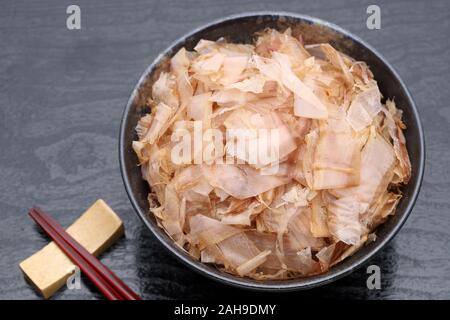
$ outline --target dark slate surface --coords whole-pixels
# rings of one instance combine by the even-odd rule
[[[27,208],[36,204],[53,213],[62,224],[68,225],[97,198],[104,198],[126,222],[126,236],[102,256],[102,260],[146,299],[165,299],[219,297],[262,297],[268,294],[248,292],[222,286],[191,271],[170,256],[152,237],[137,218],[126,196],[119,171],[117,143],[120,118],[130,92],[141,73],[154,57],[172,41],[192,28],[225,15],[253,10],[281,10],[299,12],[334,22],[356,34],[374,46],[393,64],[408,86],[419,108],[426,134],[427,166],[421,194],[413,212],[401,232],[389,246],[371,262],[380,265],[382,272],[382,290],[369,291],[366,287],[366,266],[346,278],[324,287],[306,292],[284,294],[282,298],[328,297],[369,298],[450,298],[450,172],[448,167],[450,126],[450,62],[449,27],[450,13],[448,1],[326,1],[259,1],[241,0],[206,1],[46,1],[3,1],[0,13],[0,226],[0,298],[35,299],[40,298],[24,280],[18,268],[19,262],[46,244],[48,240],[26,215]],[[81,290],[61,290],[53,299],[97,299],[102,297],[84,280]],[[65,28],[66,7],[74,2],[80,5],[82,13],[82,31],[70,31]],[[366,7],[373,2],[380,4],[382,16],[382,30],[371,31],[366,28]]]

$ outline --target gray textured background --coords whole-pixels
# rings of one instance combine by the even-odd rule
[[[146,299],[165,299],[215,297],[239,297],[246,298],[268,296],[225,287],[196,274],[175,260],[150,236],[133,211],[124,190],[119,170],[117,145],[119,124],[124,105],[138,77],[155,56],[171,42],[191,29],[216,18],[230,14],[253,10],[284,10],[306,14],[331,21],[356,34],[371,44],[391,62],[407,84],[419,108],[426,134],[427,168],[420,197],[407,223],[392,243],[370,263],[380,264],[382,272],[382,291],[368,291],[365,285],[367,275],[364,268],[333,284],[314,290],[277,296],[284,298],[325,297],[380,298],[450,298],[450,181],[449,160],[450,108],[449,35],[450,3],[446,1],[299,1],[230,0],[216,1],[3,1],[0,13],[0,247],[0,298],[35,299],[39,297],[24,280],[18,268],[19,262],[46,244],[48,240],[25,214],[31,205],[40,205],[54,215],[63,225],[68,225],[98,198],[104,198],[124,220],[126,225],[126,236],[101,257],[104,262]],[[62,290],[53,299],[91,299],[102,298],[85,280],[81,290]],[[375,3],[380,4],[382,16],[382,30],[370,31],[365,26],[367,5]],[[66,7],[73,2],[81,6],[82,30],[70,31],[66,29]]]

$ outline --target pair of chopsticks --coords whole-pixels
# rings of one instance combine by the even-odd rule
[[[108,300],[140,300],[140,297],[135,293],[108,268],[99,261],[96,257],[91,254],[71,236],[65,231],[59,223],[48,214],[38,208],[34,207],[29,210],[29,214],[34,221],[45,231],[72,262],[77,265],[86,276],[100,291]]]

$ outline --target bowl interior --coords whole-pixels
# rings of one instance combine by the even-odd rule
[[[424,157],[423,135],[419,118],[413,102],[405,86],[396,73],[382,57],[361,40],[336,26],[317,19],[290,13],[269,14],[264,12],[230,17],[207,25],[178,40],[161,55],[149,66],[140,79],[133,92],[126,107],[122,121],[120,141],[120,152],[121,170],[127,192],[135,209],[146,225],[162,243],[166,247],[180,259],[196,270],[210,277],[235,286],[264,290],[283,290],[304,289],[333,281],[351,272],[372,256],[388,242],[396,233],[409,215],[418,193],[423,175]],[[283,31],[290,26],[294,35],[301,33],[306,43],[328,42],[341,51],[358,60],[366,61],[372,71],[384,97],[394,98],[398,107],[403,110],[403,118],[407,127],[405,134],[412,165],[412,177],[410,183],[402,189],[404,196],[398,206],[396,213],[377,229],[377,240],[365,246],[352,256],[332,268],[326,273],[321,275],[290,280],[264,282],[236,277],[219,271],[214,267],[196,261],[174,244],[164,231],[157,226],[154,217],[148,213],[147,195],[149,191],[148,185],[142,178],[137,158],[131,146],[132,142],[137,137],[134,129],[140,117],[150,111],[145,109],[145,100],[150,96],[153,83],[158,79],[160,72],[168,67],[168,59],[182,47],[191,50],[200,39],[216,40],[221,37],[233,42],[250,43],[255,39],[255,33],[269,27]]]

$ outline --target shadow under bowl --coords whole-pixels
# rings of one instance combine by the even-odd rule
[[[191,268],[212,279],[241,288],[272,291],[284,291],[306,289],[332,282],[350,273],[362,265],[385,246],[401,228],[411,211],[418,195],[423,176],[425,155],[423,131],[414,102],[406,87],[398,75],[386,60],[370,46],[357,37],[335,25],[318,19],[298,14],[281,12],[256,12],[231,16],[213,22],[199,28],[177,40],[155,59],[153,63],[145,70],[134,89],[125,109],[121,123],[119,143],[120,168],[127,193],[134,208],[147,227],[164,246],[179,259]],[[198,262],[177,246],[157,224],[153,215],[149,214],[149,205],[147,199],[149,188],[146,181],[142,180],[141,169],[137,166],[138,160],[132,148],[132,141],[137,139],[135,128],[140,117],[149,112],[145,107],[145,100],[150,97],[152,85],[158,78],[161,71],[167,70],[169,60],[182,46],[191,51],[200,39],[216,40],[222,36],[230,42],[251,43],[255,40],[255,32],[268,28],[274,28],[283,31],[289,26],[294,35],[301,33],[306,43],[328,42],[337,49],[357,60],[365,61],[371,69],[384,97],[395,98],[396,105],[403,111],[403,119],[407,127],[405,135],[412,166],[412,175],[409,184],[402,188],[403,196],[394,215],[377,229],[377,240],[363,247],[353,255],[323,274],[309,277],[277,281],[260,281],[234,276],[220,271],[213,266]]]

